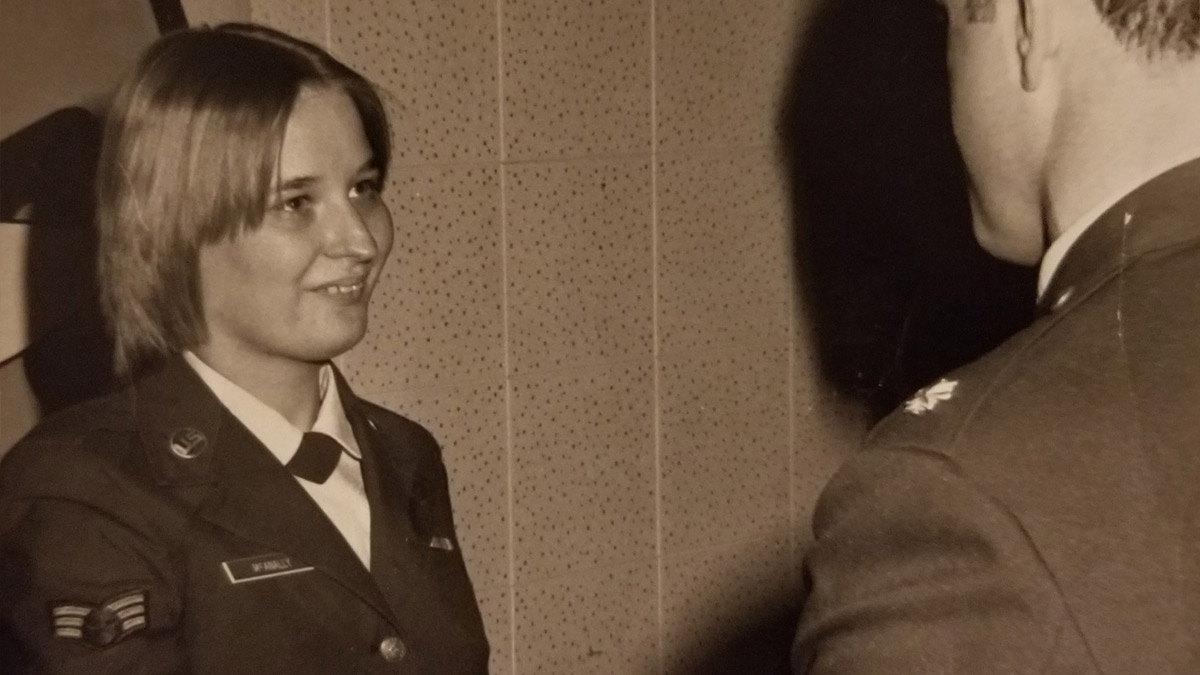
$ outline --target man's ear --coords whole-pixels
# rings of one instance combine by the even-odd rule
[[[1045,62],[1049,54],[1052,37],[1050,11],[1050,5],[1054,0],[1047,2],[1043,0],[1018,0],[1019,12],[1017,31],[1017,47],[1021,65],[1021,79],[1023,89],[1028,92],[1036,91],[1041,84]]]

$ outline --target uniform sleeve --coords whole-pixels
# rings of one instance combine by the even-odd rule
[[[1015,516],[979,489],[943,456],[917,449],[875,449],[858,454],[834,479],[821,497],[814,520],[815,544],[804,562],[809,590],[793,652],[794,672],[811,675],[979,675],[1047,672],[1074,636],[1058,589]]]
[[[0,662],[4,673],[170,675],[183,673],[178,631],[180,615],[178,599],[164,571],[168,563],[165,554],[143,536],[92,505],[61,499],[32,498],[0,501],[0,627],[4,636],[0,646]]]
[[[414,482],[414,492],[413,507],[411,514],[414,526],[421,535],[429,537],[446,539],[457,551],[459,547],[454,520],[447,472],[437,445],[430,440],[434,450],[423,462]]]

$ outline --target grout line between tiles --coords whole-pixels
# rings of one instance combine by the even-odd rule
[[[653,408],[655,487],[655,532],[656,614],[657,630],[656,643],[658,673],[665,673],[664,604],[663,592],[664,576],[662,494],[661,405],[659,307],[659,266],[658,243],[659,239],[658,202],[657,72],[656,65],[656,0],[649,0],[650,87],[651,201],[651,244],[653,384]]]
[[[504,410],[506,469],[506,502],[508,525],[508,566],[509,640],[510,670],[513,675],[517,675],[518,658],[515,573],[514,460],[512,409],[511,352],[509,323],[508,270],[508,235],[505,130],[505,102],[503,10],[504,0],[496,0],[497,136],[500,164],[498,177],[500,197],[499,213],[500,231],[502,323],[504,386]]]
[[[796,377],[797,365],[797,324],[794,300],[789,306],[788,371],[787,383],[788,391],[788,517],[792,570],[798,569],[798,546],[796,505],[797,501],[796,490],[796,419],[797,415],[796,408],[798,402],[796,394],[797,384]],[[791,582],[796,583],[798,579],[793,578]],[[793,576],[797,575],[793,570]]]
[[[325,0],[323,3],[324,25],[324,46],[326,50],[332,52],[333,45],[332,42],[332,12],[330,0]]]

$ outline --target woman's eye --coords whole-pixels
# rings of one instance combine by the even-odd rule
[[[288,212],[296,212],[305,209],[311,202],[310,196],[304,195],[299,195],[282,199],[279,203],[281,209]]]
[[[381,188],[378,179],[372,178],[362,180],[356,183],[351,190],[352,197],[369,197],[379,195]]]

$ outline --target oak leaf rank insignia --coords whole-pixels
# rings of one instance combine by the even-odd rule
[[[943,378],[936,383],[919,391],[905,403],[904,409],[907,414],[920,415],[933,410],[940,402],[951,399],[958,385],[958,381],[948,380]]]

